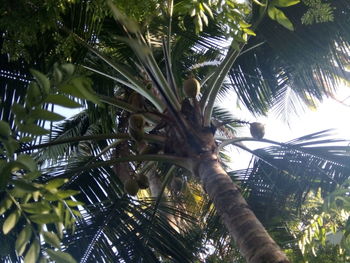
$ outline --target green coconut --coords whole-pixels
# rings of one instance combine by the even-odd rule
[[[146,175],[142,174],[139,174],[137,180],[138,185],[140,189],[147,189],[149,186],[149,181]]]
[[[192,77],[191,77],[184,81],[183,86],[183,90],[186,97],[191,98],[195,98],[198,94],[199,96],[200,90],[200,84],[198,80]]]
[[[128,194],[134,196],[138,193],[139,189],[139,186],[137,180],[133,179],[128,179],[124,184],[124,191]]]
[[[256,122],[252,122],[254,123],[250,123],[250,132],[252,137],[256,139],[262,139],[264,137],[265,133],[265,127],[262,123]]]
[[[131,128],[135,130],[142,130],[144,126],[145,122],[145,121],[142,115],[138,114],[134,114],[129,117],[129,128]]]

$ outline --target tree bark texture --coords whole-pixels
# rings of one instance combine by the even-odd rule
[[[214,203],[216,209],[228,231],[235,241],[241,253],[249,263],[288,263],[290,262],[286,256],[279,247],[269,235],[263,226],[254,214],[241,194],[239,187],[235,185],[219,163],[215,154],[201,158],[197,171],[205,190],[208,194],[210,198]]]

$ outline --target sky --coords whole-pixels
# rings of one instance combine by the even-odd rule
[[[289,121],[289,125],[273,114],[273,112],[270,112],[267,117],[254,118],[250,113],[243,111],[239,114],[235,108],[235,116],[242,116],[243,120],[254,122],[257,121],[265,124],[265,138],[280,142],[285,142],[309,134],[331,128],[336,130],[332,133],[332,138],[350,140],[350,86],[343,86],[338,88],[336,95],[337,100],[330,98],[325,98],[323,102],[318,105],[317,109],[312,110],[308,109],[299,115],[299,116],[291,114]],[[231,148],[230,153],[233,162],[232,169],[240,169],[247,168],[251,155],[245,152]],[[250,136],[249,126],[238,129],[237,136],[241,137]],[[257,143],[245,143],[245,145],[252,149],[260,148],[268,146],[267,144]],[[232,100],[229,96],[224,102],[224,107],[230,108],[232,104]],[[348,142],[344,142],[344,145],[348,145]],[[344,100],[344,103],[338,102]],[[347,102],[349,106],[345,105]]]

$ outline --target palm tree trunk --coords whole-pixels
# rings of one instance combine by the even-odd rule
[[[235,185],[219,163],[215,154],[208,156],[202,156],[197,171],[205,190],[208,194],[210,198],[214,203],[216,209],[228,231],[235,241],[241,253],[246,259],[248,263],[288,263],[290,262],[286,256],[279,247],[269,235],[263,226],[254,214],[241,194],[239,187]]]

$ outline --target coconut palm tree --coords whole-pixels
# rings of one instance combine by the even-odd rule
[[[142,174],[146,174],[151,187],[151,195],[156,196],[163,192],[169,181],[191,182],[196,178],[200,181],[206,193],[213,202],[217,212],[241,252],[248,262],[289,262],[286,257],[268,234],[242,196],[241,190],[231,179],[223,168],[219,153],[223,145],[231,143],[243,147],[239,142],[253,138],[235,139],[232,133],[235,119],[231,116],[226,119],[214,103],[223,86],[227,87],[230,83],[225,83],[227,73],[231,73],[232,86],[245,104],[253,111],[261,114],[274,102],[272,98],[277,95],[281,98],[290,87],[284,82],[280,86],[286,64],[278,66],[277,54],[268,58],[272,60],[270,73],[265,84],[261,83],[266,73],[260,73],[257,66],[249,75],[241,70],[244,63],[248,64],[250,59],[243,59],[248,55],[257,56],[258,49],[252,50],[242,42],[228,49],[225,55],[213,52],[213,45],[208,45],[212,40],[204,34],[189,41],[185,33],[177,35],[175,41],[169,37],[172,31],[167,28],[167,36],[163,38],[156,34],[146,37],[136,25],[111,4],[113,13],[119,22],[116,34],[100,35],[98,44],[94,48],[72,33],[77,41],[91,52],[84,64],[86,68],[100,75],[95,89],[99,94],[99,101],[111,105],[103,109],[88,103],[89,114],[83,113],[76,117],[77,122],[72,121],[52,135],[47,143],[39,147],[50,147],[38,153],[38,160],[43,160],[49,156],[57,161],[57,156],[65,157],[64,161],[48,170],[48,174],[73,177],[71,183],[82,190],[81,198],[88,204],[96,204],[86,208],[86,215],[78,226],[81,231],[77,241],[89,233],[90,241],[82,255],[83,261],[87,261],[94,251],[92,258],[99,258],[108,250],[112,258],[136,261],[143,255],[145,262],[152,262],[165,255],[184,263],[182,249],[177,250],[168,242],[179,234],[175,227],[169,228],[171,218],[158,217],[145,209],[137,211],[143,204],[136,207],[137,201],[120,203],[123,191],[120,187],[122,182],[127,193],[137,192],[135,181]],[[281,148],[304,154],[309,151],[302,145],[280,144]],[[311,94],[320,99],[319,89],[314,85],[300,93],[304,98]],[[221,60],[213,70],[203,62],[203,55]],[[151,230],[140,229],[140,222],[151,217],[153,224]],[[186,223],[175,218],[181,218],[179,206],[174,212],[174,220],[185,229]],[[151,179],[158,174],[167,174],[162,185]],[[96,140],[99,134],[111,132],[115,135],[100,136],[101,141],[88,143],[83,139]],[[193,52],[176,53],[184,47],[193,47]],[[167,209],[159,198],[155,207]],[[286,79],[293,81],[295,71],[291,72]],[[118,216],[103,212],[119,210]],[[316,81],[320,81],[319,75],[308,74]],[[133,214],[138,216],[131,219],[128,213],[133,208]],[[157,245],[161,245],[156,256],[153,250]],[[154,229],[162,229],[162,233],[156,236]],[[71,153],[78,154],[79,158],[71,159]],[[253,172],[248,182],[254,183]],[[259,78],[250,78],[259,71]],[[146,249],[137,252],[137,245]],[[95,157],[78,160],[86,155]],[[260,89],[252,91],[258,82]],[[108,67],[100,65],[101,61],[105,61]],[[107,139],[119,139],[113,143]],[[76,241],[68,238],[68,244]],[[272,76],[275,82],[268,83]],[[129,162],[125,167],[120,162]],[[106,20],[106,28],[111,24]],[[191,262],[191,254],[186,259]],[[87,136],[74,138],[74,135]],[[177,191],[174,183],[174,196]],[[181,236],[178,245],[181,249]],[[248,195],[253,199],[256,194]],[[95,179],[86,181],[87,177]],[[255,188],[247,184],[249,189]],[[143,240],[139,238],[141,232]]]

